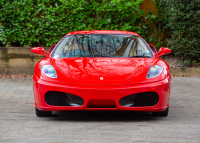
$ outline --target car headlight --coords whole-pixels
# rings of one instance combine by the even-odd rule
[[[153,67],[152,65],[148,71],[146,78],[153,78],[159,76],[163,71],[163,67],[158,65],[153,65]]]
[[[57,75],[55,70],[53,66],[51,65],[44,65],[40,67],[41,72],[45,75],[52,78],[57,78]]]

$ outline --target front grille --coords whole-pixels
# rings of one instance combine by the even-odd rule
[[[80,97],[79,96],[67,93],[54,91],[50,91],[46,93],[45,96],[45,101],[48,105],[57,106],[82,106],[84,104],[84,100]]]
[[[144,93],[139,93],[126,96],[120,99],[119,103],[121,106],[130,107],[140,107],[149,106],[153,106],[157,104],[159,100],[159,97],[157,93],[155,92],[142,92]]]

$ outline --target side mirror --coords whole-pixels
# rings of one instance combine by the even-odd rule
[[[35,47],[37,48],[32,48],[31,51],[33,53],[40,54],[46,57],[49,57],[50,54],[43,49],[45,48],[39,47]]]
[[[156,54],[156,56],[157,58],[163,55],[165,55],[171,53],[171,49],[163,47],[162,46]]]

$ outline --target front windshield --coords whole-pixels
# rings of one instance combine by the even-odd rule
[[[79,34],[75,35],[69,35],[63,38],[58,44],[50,57],[57,58],[78,57],[148,57],[153,57],[153,55],[147,44],[145,43],[143,39],[135,35],[112,34],[111,34]]]

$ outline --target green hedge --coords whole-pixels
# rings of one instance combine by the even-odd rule
[[[172,52],[176,55],[182,57],[185,61],[185,63],[194,63],[200,61],[200,8],[200,0],[151,0],[154,2],[157,13],[154,15],[152,11],[145,16],[146,22],[143,21],[144,13],[139,7],[143,0],[129,0],[131,1],[123,0],[14,0],[0,0],[0,41],[2,41],[4,45],[11,46],[50,46],[54,44],[67,33],[72,31],[97,29],[112,30],[119,30],[134,31],[144,37],[147,42],[154,44],[158,49],[162,46],[167,46],[172,49]],[[167,44],[163,42],[168,37]]]
[[[166,15],[167,19],[166,28],[171,37],[172,38],[168,40],[168,45],[176,55],[182,57],[186,64],[196,63],[196,62],[200,61],[200,0],[163,0],[163,4],[165,5],[163,11]]]
[[[143,11],[139,9],[139,6],[143,0],[129,0],[131,1],[123,0],[14,0],[1,0],[0,3],[1,6],[0,11],[0,23],[3,27],[0,27],[1,35],[0,37],[4,44],[15,46],[50,46],[55,43],[60,39],[67,33],[73,31],[84,30],[97,29],[122,30],[133,31],[137,32],[143,36],[147,33],[141,21]]]

